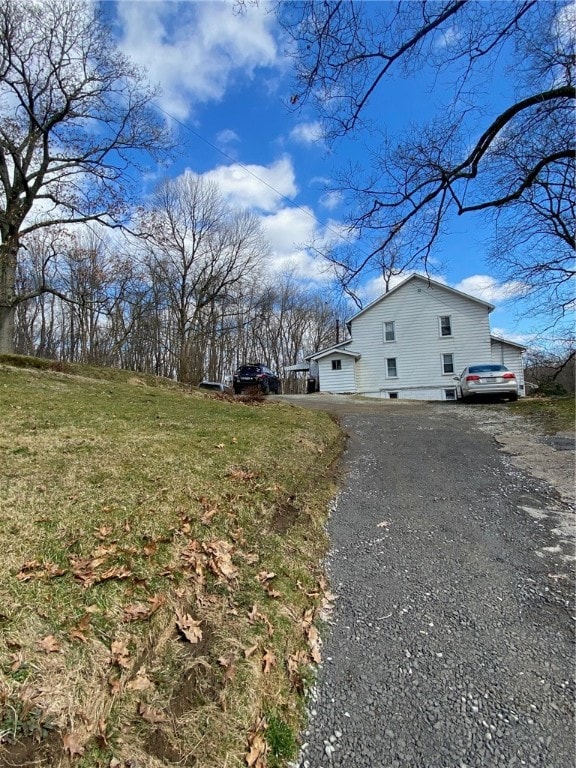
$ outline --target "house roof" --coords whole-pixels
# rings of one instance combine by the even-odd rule
[[[311,355],[306,359],[314,360],[318,360],[328,356],[332,354],[335,354],[352,357],[356,360],[362,356],[358,353],[348,350],[342,348],[342,344],[335,346],[318,352]]]
[[[496,307],[493,304],[457,290],[439,282],[418,274],[412,274],[386,293],[380,296],[354,315],[347,321],[347,325],[375,306],[389,297],[412,281],[420,281],[427,287],[433,287],[445,290],[486,307],[491,311]]]
[[[499,336],[491,335],[490,338],[491,342],[497,342],[505,344],[509,346],[513,346],[524,351],[528,348],[527,347],[516,342],[510,341]]]

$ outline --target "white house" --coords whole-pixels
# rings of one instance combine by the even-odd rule
[[[309,356],[310,365],[318,364],[319,391],[337,393],[357,393],[372,397],[436,400],[453,400],[456,396],[456,383],[453,378],[469,364],[488,362],[502,363],[516,374],[520,396],[525,395],[521,345],[490,335],[489,315],[495,306],[486,302],[419,275],[413,275],[354,315],[346,324],[350,336],[347,340]]]

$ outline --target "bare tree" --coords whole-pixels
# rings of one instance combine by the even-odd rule
[[[258,221],[252,214],[232,209],[226,205],[216,186],[189,173],[177,179],[163,182],[156,191],[149,211],[143,214],[141,227],[146,239],[145,247],[153,281],[162,293],[162,302],[174,330],[171,342],[177,379],[184,381],[194,381],[202,376],[205,358],[206,337],[212,332],[214,323],[221,323],[227,299],[243,282],[251,278],[268,251]]]
[[[153,93],[141,73],[115,47],[110,33],[97,15],[97,5],[86,0],[0,0],[0,352],[13,350],[14,312],[19,304],[52,288],[48,283],[37,284],[25,293],[16,292],[16,277],[23,239],[34,230],[74,222],[99,221],[109,225],[122,223],[132,198],[132,181],[128,171],[148,155],[157,158],[168,148],[168,135],[159,116],[152,108]]]
[[[354,249],[331,255],[349,286],[359,275],[375,269],[380,258],[397,241],[406,260],[426,265],[433,245],[444,231],[451,216],[480,212],[498,215],[501,224],[510,213],[512,221],[529,220],[534,236],[547,239],[549,255],[560,247],[564,255],[558,269],[552,257],[537,265],[539,284],[573,278],[574,222],[573,218],[575,141],[573,131],[575,42],[574,15],[566,0],[545,2],[535,0],[483,3],[461,0],[427,2],[367,3],[342,1],[279,3],[278,14],[295,41],[298,82],[291,102],[297,106],[312,101],[322,116],[327,136],[334,140],[350,134],[385,132],[372,122],[372,102],[386,96],[386,83],[391,76],[415,75],[428,66],[444,83],[451,74],[452,86],[442,112],[427,125],[410,128],[410,134],[398,142],[385,136],[379,148],[367,154],[373,158],[370,168],[356,167],[342,174],[341,186],[355,207],[350,223],[361,235],[372,236],[373,244],[364,252]],[[475,94],[474,84],[507,65],[513,74],[515,91],[508,105],[499,111]],[[525,277],[520,249],[515,250],[517,261],[511,265],[517,280]]]

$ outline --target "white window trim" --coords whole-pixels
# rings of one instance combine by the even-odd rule
[[[384,321],[382,326],[383,340],[385,344],[391,344],[396,343],[396,336],[395,321]],[[392,326],[394,337],[393,339],[386,339],[386,325],[391,324]]]
[[[397,379],[399,378],[398,371],[398,361],[397,357],[392,357],[388,358],[388,356],[385,360],[385,366],[386,364],[385,370],[386,378],[389,379]],[[395,362],[395,366],[396,372],[394,375],[390,375],[389,372],[388,360],[394,360]]]
[[[439,337],[443,339],[449,338],[453,338],[453,330],[452,315],[438,315],[438,329]],[[448,317],[450,324],[450,334],[444,335],[442,333],[442,317]]]
[[[455,358],[454,353],[441,353],[441,367],[442,375],[447,376],[452,376],[456,375],[456,371]],[[452,357],[452,371],[445,371],[445,359],[448,355]]]
[[[331,359],[331,370],[334,371],[341,371],[342,369],[342,360],[341,358]]]
[[[443,392],[444,396],[444,400],[449,401],[456,401],[457,399],[457,392],[455,387],[451,387],[447,388],[444,388]],[[448,397],[447,394],[448,390],[449,391],[454,393],[454,397]]]

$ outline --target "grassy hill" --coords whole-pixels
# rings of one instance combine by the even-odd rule
[[[150,768],[175,764],[194,767],[281,766],[294,755],[302,714],[302,694],[320,650],[314,621],[328,594],[319,569],[326,544],[324,524],[330,498],[334,495],[333,467],[343,445],[340,430],[327,415],[267,401],[233,400],[180,387],[176,383],[130,373],[4,356],[0,366],[0,765],[119,767],[138,764]]]

